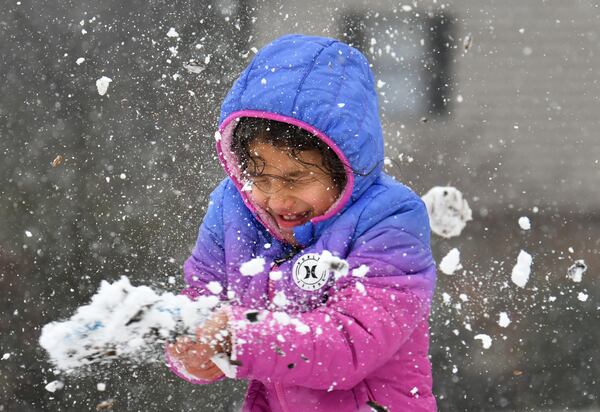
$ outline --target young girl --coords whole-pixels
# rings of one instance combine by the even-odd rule
[[[429,225],[425,206],[416,194],[383,172],[383,141],[373,77],[366,58],[355,49],[334,39],[290,34],[276,40],[261,50],[235,83],[223,103],[216,149],[228,177],[214,191],[194,249],[184,266],[188,297],[217,294],[223,303],[197,333],[197,340],[181,339],[167,348],[167,359],[174,373],[195,383],[207,383],[225,377],[250,380],[243,411],[367,411],[371,410],[410,411],[435,411],[428,353],[428,315],[435,282],[435,266],[429,246]]]

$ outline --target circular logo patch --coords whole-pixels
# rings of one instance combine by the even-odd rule
[[[329,272],[323,268],[324,269],[318,270],[318,264],[320,255],[315,253],[309,253],[302,256],[294,263],[293,270],[293,278],[296,285],[303,290],[312,291],[319,289],[324,286],[329,278]]]

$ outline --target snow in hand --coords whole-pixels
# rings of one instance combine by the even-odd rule
[[[447,238],[459,236],[468,221],[472,220],[472,212],[467,202],[460,191],[453,187],[448,186],[444,187],[436,186],[429,190],[422,198],[427,208],[432,231],[438,235]]]
[[[120,280],[111,284],[103,280],[98,291],[92,298],[90,304],[79,307],[71,318],[62,322],[52,322],[43,327],[39,343],[48,353],[51,361],[59,370],[69,373],[82,372],[85,366],[95,363],[108,363],[117,358],[122,358],[137,362],[151,362],[162,358],[164,343],[180,335],[194,335],[195,331],[210,315],[211,311],[218,303],[218,296],[204,296],[193,302],[187,296],[168,293],[159,294],[147,286],[132,286],[127,277],[122,276]]]

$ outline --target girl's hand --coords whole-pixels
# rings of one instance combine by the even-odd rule
[[[210,360],[216,353],[229,353],[231,350],[231,341],[230,336],[227,330],[228,317],[224,310],[216,314],[205,322],[202,328],[198,328],[196,332],[196,343],[187,337],[177,338],[176,342],[168,346],[167,350],[170,356],[178,361],[185,368],[187,372],[201,379],[210,380],[214,380],[221,377],[224,373]]]
[[[187,372],[197,378],[211,381],[215,380],[223,375],[222,371],[209,359],[214,355],[214,350],[209,344],[192,341],[189,337],[180,337],[173,343],[167,346],[167,350],[172,359],[176,359],[184,368]]]

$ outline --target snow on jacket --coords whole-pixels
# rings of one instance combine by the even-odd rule
[[[392,411],[435,411],[429,355],[428,315],[435,282],[435,266],[429,246],[429,224],[425,206],[415,193],[383,172],[383,141],[373,77],[366,59],[359,51],[334,39],[287,34],[263,48],[237,80],[223,102],[216,148],[228,176],[213,192],[192,256],[184,264],[184,275],[190,297],[211,293],[207,286],[210,281],[224,286],[219,298],[230,303],[234,370],[229,376],[250,381],[243,408],[244,412],[370,411],[372,405],[381,405]],[[269,215],[252,203],[245,190],[236,156],[230,149],[233,132],[239,118],[246,116],[274,119],[302,127],[327,143],[348,166],[346,188],[327,213],[293,229],[301,248],[285,243]],[[349,273],[343,277],[324,270],[316,274],[318,281],[308,284],[303,281],[326,252],[349,263]],[[172,364],[175,373],[195,383],[206,383],[187,376],[183,370]],[[248,267],[240,269],[246,261],[258,273],[248,277]]]

